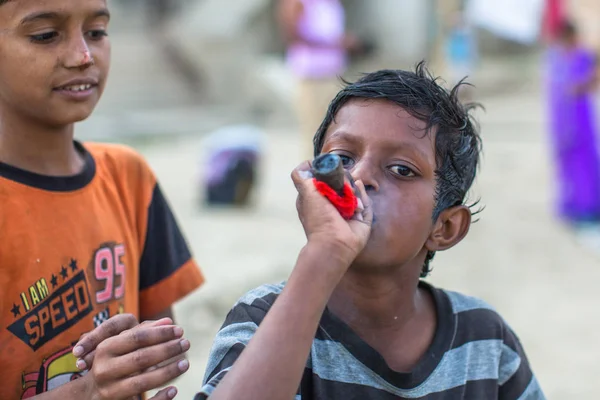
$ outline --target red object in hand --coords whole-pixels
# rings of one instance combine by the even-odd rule
[[[343,196],[339,194],[327,184],[314,178],[313,180],[314,184],[318,192],[328,199],[336,208],[344,219],[348,220],[352,218],[355,213],[357,206],[357,198],[350,184],[346,182],[343,189]]]

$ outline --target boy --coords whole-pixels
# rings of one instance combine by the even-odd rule
[[[458,103],[456,87],[451,93],[441,88],[420,63],[415,72],[385,70],[370,74],[339,91],[315,137],[315,154],[338,153],[356,182],[360,199],[358,211],[350,222],[342,219],[334,207],[317,192],[310,178],[308,161],[291,173],[299,194],[296,208],[308,239],[286,284],[263,286],[248,293],[234,306],[217,336],[209,360],[204,386],[196,399],[401,399],[544,399],[519,340],[502,318],[482,301],[454,292],[437,289],[419,279],[427,275],[435,252],[451,248],[466,236],[471,220],[471,210],[463,203],[476,174],[480,150],[480,138],[469,116],[469,108]]]
[[[105,0],[0,0],[0,230],[4,237],[0,245],[0,363],[3,372],[0,399],[39,398],[127,398],[162,385],[188,369],[187,361],[174,361],[162,368],[149,368],[183,354],[190,346],[169,317],[129,330],[140,320],[168,317],[173,303],[199,286],[203,279],[152,172],[139,155],[123,146],[79,143],[73,140],[73,124],[88,117],[97,103],[105,86],[110,60],[110,45],[106,36],[109,14]],[[93,347],[72,349],[82,335],[98,326],[101,335],[95,332]],[[111,317],[129,312],[124,326],[119,325],[121,318],[106,325],[102,323]],[[167,388],[158,398],[173,397],[173,388]],[[94,350],[87,359],[75,360]]]

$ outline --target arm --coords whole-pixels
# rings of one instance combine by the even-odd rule
[[[545,397],[539,384],[530,366],[528,359],[522,346],[516,334],[506,325],[504,327],[504,345],[501,357],[499,369],[499,400],[506,400],[521,399],[528,400],[545,400]]]
[[[597,57],[594,55],[590,54],[582,59],[580,68],[581,70],[580,74],[581,78],[577,80],[574,84],[574,90],[573,90],[576,95],[582,95],[587,93],[595,89],[597,85],[598,81],[598,68]]]
[[[290,279],[270,310],[247,347],[210,397],[210,399],[292,399],[298,389],[314,336],[329,297],[348,265],[334,256],[325,248],[321,248],[317,245],[309,244],[302,250]],[[331,269],[330,274],[315,280],[318,269]]]
[[[300,177],[308,168],[295,170],[293,178],[299,192],[298,205],[300,218],[308,238],[308,243],[301,251],[293,271],[285,287],[271,308],[246,347],[226,374],[216,373],[217,386],[209,395],[211,400],[234,399],[280,400],[293,398],[299,386],[319,321],[332,292],[358,253],[364,246],[369,235],[372,216],[370,204],[361,182],[355,182],[361,193],[361,206],[354,220],[346,222],[332,205],[317,192],[311,180],[305,180]]]
[[[153,319],[157,316],[169,315],[172,304],[193,291],[203,283],[204,279],[192,256],[191,252],[174,214],[158,183],[153,188],[151,201],[146,211],[147,221],[145,231],[143,251],[140,260],[139,288],[140,320]]]
[[[282,32],[284,38],[287,44],[294,43],[301,40],[298,34],[298,23],[304,9],[302,2],[298,0],[279,0],[276,11],[278,23]]]

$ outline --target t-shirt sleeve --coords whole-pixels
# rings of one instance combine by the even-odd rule
[[[238,303],[228,314],[224,323],[215,338],[210,354],[202,389],[194,398],[194,400],[203,400],[208,399],[217,386],[231,368],[257,330],[267,311],[256,306],[243,303]]]
[[[204,280],[200,270],[192,258],[191,253],[170,207],[162,192],[159,184],[155,182],[147,214],[146,235],[140,262],[139,282],[140,294],[140,318],[148,319],[165,310],[178,300],[182,298],[200,286]]]
[[[509,326],[505,325],[503,338],[504,344],[503,349],[501,354],[499,376],[499,400],[545,400],[545,397],[539,384],[530,366],[529,362],[522,345],[519,339]]]

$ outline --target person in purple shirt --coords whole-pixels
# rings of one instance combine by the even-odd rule
[[[339,0],[280,0],[279,4],[278,17],[287,45],[286,64],[298,81],[296,97],[297,112],[303,139],[302,142],[307,144],[301,156],[312,158],[312,139],[324,116],[329,101],[339,89],[338,78],[346,71],[349,53],[358,52],[361,48],[361,42],[353,35],[346,32],[345,21],[345,10]]]
[[[578,227],[591,223],[595,225],[600,221],[600,164],[598,151],[595,115],[592,94],[596,84],[596,56],[579,44],[575,26],[569,22],[563,22],[560,29],[558,39],[550,48],[547,55],[547,102],[551,145],[557,177],[557,192],[556,211],[561,220]]]

